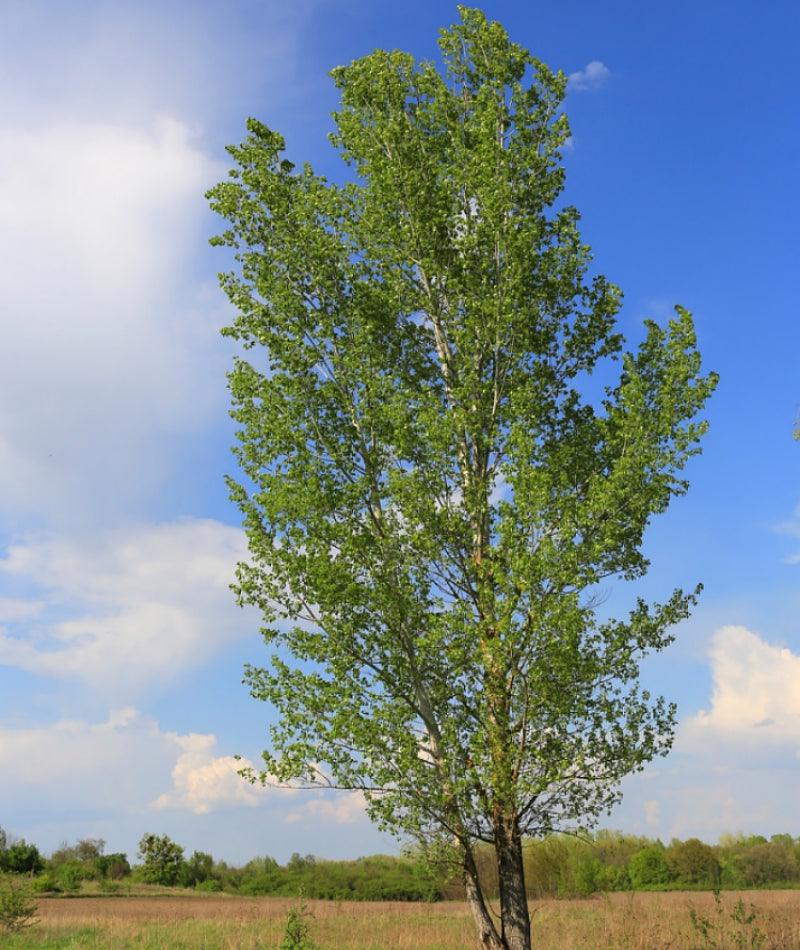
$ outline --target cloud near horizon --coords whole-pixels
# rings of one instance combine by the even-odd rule
[[[744,626],[728,625],[715,630],[709,649],[712,692],[709,707],[684,718],[679,724],[673,749],[668,758],[625,780],[626,798],[617,813],[644,833],[658,833],[668,838],[695,836],[708,840],[722,833],[744,831],[768,834],[786,831],[796,833],[796,792],[800,778],[800,656],[788,649],[770,643]]]
[[[52,537],[34,538],[12,545],[0,561],[0,583],[30,593],[0,601],[0,664],[40,675],[80,681],[102,696],[128,700],[209,660],[217,651],[259,628],[255,614],[239,609],[229,588],[238,561],[248,556],[244,531],[211,519],[186,519],[96,533],[80,538]]]

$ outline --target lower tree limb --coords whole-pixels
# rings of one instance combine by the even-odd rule
[[[469,846],[465,846],[463,864],[466,894],[476,925],[478,933],[478,945],[483,950],[506,950],[506,946],[498,931],[486,905],[473,854]]]

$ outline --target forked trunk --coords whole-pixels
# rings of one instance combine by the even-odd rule
[[[498,931],[486,905],[472,852],[468,849],[464,856],[464,875],[466,894],[476,925],[478,933],[478,944],[481,950],[506,950],[506,945]]]
[[[522,841],[515,819],[500,818],[495,825],[495,846],[497,861],[499,885],[502,928],[502,937],[504,950],[531,950],[531,936],[530,917],[525,887]]]

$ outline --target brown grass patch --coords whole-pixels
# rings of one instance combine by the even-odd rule
[[[582,900],[546,900],[533,903],[534,946],[539,950],[694,950],[705,947],[729,948],[759,946],[764,950],[798,950],[800,946],[800,891],[759,891],[722,894],[722,913],[718,915],[711,893],[615,894]],[[52,898],[39,901],[41,923],[36,932],[9,941],[9,947],[48,946],[78,948],[201,948],[225,950],[278,947],[284,932],[287,910],[298,903],[291,899],[186,894],[179,896]],[[461,950],[475,945],[469,908],[461,901],[430,904],[378,902],[371,903],[308,901],[312,935],[321,950]],[[692,927],[689,915],[691,907],[712,921],[714,944],[706,940]],[[756,914],[755,924],[738,923],[730,917],[740,897]],[[750,943],[756,927],[765,936],[762,943]]]

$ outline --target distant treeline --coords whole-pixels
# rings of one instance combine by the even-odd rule
[[[434,865],[412,850],[400,856],[375,856],[346,861],[325,860],[296,854],[283,866],[271,857],[257,858],[238,868],[216,860],[208,853],[196,851],[187,857],[182,847],[165,836],[146,834],[140,842],[139,862],[132,866],[125,853],[106,854],[102,839],[85,839],[74,845],[64,844],[46,859],[34,844],[10,838],[0,828],[0,872],[30,875],[38,892],[77,892],[85,880],[97,881],[104,892],[115,893],[127,881],[251,895],[303,895],[308,898],[344,900],[391,900],[426,901],[461,898],[463,893],[457,877],[445,864]],[[603,830],[590,835],[555,835],[527,842],[525,850],[526,884],[531,898],[584,896],[603,891],[780,887],[800,887],[800,839],[783,833],[767,838],[760,836],[725,835],[713,846],[694,838],[671,841],[667,846],[658,840]],[[478,866],[490,894],[496,891],[493,853],[487,846],[478,849]]]

